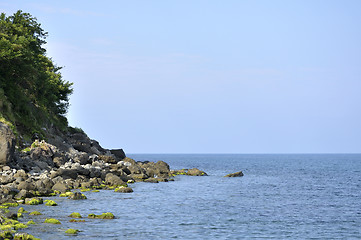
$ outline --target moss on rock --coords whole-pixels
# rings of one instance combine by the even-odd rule
[[[33,220],[29,220],[27,223],[27,225],[31,225],[36,224]]]
[[[88,217],[89,218],[106,219],[114,219],[115,217],[112,213],[108,212],[106,213],[102,213],[101,215],[89,214]]]
[[[44,222],[44,223],[57,224],[61,224],[61,222],[59,220],[52,218],[48,219],[47,218]]]
[[[74,194],[73,192],[69,191],[64,193],[63,193],[58,196],[60,197],[68,197]]]
[[[25,199],[25,204],[30,205],[36,205],[43,204],[43,199],[41,198],[35,197],[37,198]]]
[[[22,223],[18,223],[18,224],[13,225],[13,228],[16,230],[25,228],[29,228],[28,227],[27,225]]]
[[[68,229],[64,232],[67,234],[76,234],[80,231],[77,229]]]
[[[116,192],[128,193],[132,193],[133,191],[133,189],[129,187],[118,187],[120,188],[116,188],[115,191]]]
[[[19,206],[19,204],[15,202],[16,203],[6,203],[2,204],[2,206],[9,207],[15,207]]]
[[[73,219],[69,220],[69,222],[85,222],[85,220],[76,219]]]
[[[18,210],[18,213],[27,213],[27,211],[22,207],[21,206]]]
[[[16,233],[13,239],[16,240],[40,240],[40,239],[35,237],[32,235],[25,233]]]
[[[75,218],[82,218],[81,214],[77,212],[75,212],[71,213],[68,217]]]
[[[34,211],[29,214],[30,215],[41,215],[43,214],[38,211]]]
[[[51,200],[45,200],[46,204],[44,205],[49,206],[57,206],[58,205],[55,201]]]

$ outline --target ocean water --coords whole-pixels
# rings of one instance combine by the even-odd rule
[[[88,200],[74,201],[63,198],[53,197],[60,206],[52,207],[42,205],[36,206],[26,206],[25,210],[38,210],[45,215],[30,217],[25,214],[24,222],[31,219],[40,224],[29,227],[26,231],[42,239],[361,239],[361,154],[338,154],[330,155],[324,154],[308,155],[286,154],[278,155],[214,154],[210,155],[202,154],[130,154],[129,156],[139,161],[153,161],[162,160],[168,163],[172,169],[192,168],[196,167],[207,172],[209,176],[196,177],[186,176],[176,176],[174,182],[162,183],[136,183],[132,185],[134,193],[126,194],[103,190],[98,193],[86,192]],[[74,211],[86,216],[90,213],[100,214],[104,212],[112,212],[117,218],[112,220],[85,219],[86,222],[70,223],[68,215]],[[62,225],[53,225],[40,223],[46,218],[53,217],[61,221]],[[243,178],[223,178],[224,175],[241,170],[245,173]],[[77,236],[68,236],[64,233],[69,227],[82,230]]]

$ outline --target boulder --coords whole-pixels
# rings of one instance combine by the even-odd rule
[[[30,198],[34,196],[33,193],[30,192],[30,191],[23,189],[17,194],[16,194],[14,198],[17,199],[21,199]]]
[[[241,171],[238,172],[229,174],[228,174],[225,176],[223,177],[240,177],[244,176],[243,172]]]
[[[116,187],[115,192],[128,193],[132,193],[133,191],[133,189],[129,187],[119,187],[121,188],[117,188]]]
[[[23,181],[19,183],[18,188],[20,190],[25,190],[29,191],[31,190],[35,190],[35,188],[34,184],[28,181]]]
[[[144,182],[153,183],[159,183],[158,179],[156,178],[147,178],[149,179],[145,179]]]
[[[125,157],[126,159],[125,151],[124,153],[123,149],[113,149],[109,151],[114,155],[114,156],[120,160],[124,159]]]
[[[117,163],[117,161],[115,157],[110,155],[99,155],[99,159],[105,161],[103,162],[113,164]]]
[[[28,179],[28,175],[25,171],[21,169],[22,170],[18,170],[14,175],[14,178],[21,178],[25,180]]]
[[[52,188],[52,190],[54,190],[58,191],[62,193],[64,193],[70,190],[70,189],[66,184],[61,182],[57,182]]]
[[[5,124],[1,122],[0,123],[0,165],[7,165],[13,160],[15,148],[15,137],[11,129]]]
[[[207,174],[203,171],[200,170],[196,168],[192,168],[194,169],[190,169],[187,171],[187,175],[192,176],[207,176]]]
[[[67,169],[59,168],[57,172],[57,176],[60,176],[64,178],[65,180],[65,178],[69,178],[76,179],[78,175],[77,170],[75,169]]]
[[[120,177],[113,174],[114,173],[109,173],[107,174],[106,175],[105,180],[106,184],[113,186],[119,186],[125,184],[125,183]]]
[[[89,163],[89,154],[84,152],[80,152],[74,156],[74,160],[77,164],[78,163],[82,165],[86,165],[85,164]]]
[[[83,194],[79,192],[73,192],[75,193],[69,196],[68,195],[68,199],[75,200],[84,200],[88,198]]]

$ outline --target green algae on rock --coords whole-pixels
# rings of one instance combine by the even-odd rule
[[[64,232],[67,234],[76,234],[80,231],[77,229],[68,229]]]
[[[68,196],[75,194],[72,192],[66,192],[61,194],[60,193],[59,197],[70,197]]]
[[[79,192],[75,192],[75,193],[69,196],[68,199],[75,200],[84,200],[88,198],[83,194]]]
[[[69,222],[85,222],[85,220],[76,219],[73,219],[69,220]]]
[[[30,220],[25,224],[30,225],[37,224],[32,220]]]
[[[43,204],[43,199],[41,198],[36,197],[34,198],[29,198],[25,199],[25,204],[30,205],[36,205]]]
[[[52,218],[48,219],[47,218],[44,222],[44,223],[57,224],[61,224],[61,222],[59,220]]]
[[[16,223],[18,224],[13,225],[13,228],[16,230],[24,228],[28,228],[29,227],[25,224],[21,223]]]
[[[22,207],[21,206],[18,210],[18,213],[27,213],[27,211]]]
[[[100,215],[90,214],[89,213],[88,218],[106,219],[114,219],[115,217],[112,213],[108,212],[107,213],[103,213]]]
[[[28,214],[31,215],[41,215],[43,214],[38,211],[34,211]]]
[[[77,212],[75,212],[71,213],[68,217],[75,218],[82,218],[81,214]]]
[[[10,203],[3,203],[2,206],[9,207],[15,207],[19,206],[19,204],[15,202],[16,203],[12,203],[8,202]]]
[[[49,206],[57,206],[58,205],[55,201],[51,200],[45,200],[46,204],[44,205]]]
[[[115,192],[129,193],[132,193],[133,191],[133,189],[129,187],[122,187],[124,186],[117,188],[116,187]]]
[[[32,235],[25,233],[17,233],[15,234],[13,239],[16,240],[40,240],[40,239],[35,237]]]

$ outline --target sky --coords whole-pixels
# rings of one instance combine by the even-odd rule
[[[137,0],[133,1],[117,0],[96,1],[86,0],[69,1],[19,0],[6,1],[0,0],[0,11],[10,15],[20,9],[37,18],[44,30],[49,33],[46,46],[48,55],[57,65],[65,67],[61,70],[64,79],[74,83],[74,92],[70,100],[71,105],[67,115],[71,126],[82,128],[90,138],[98,140],[104,148],[123,148],[126,153],[361,153],[361,1],[305,0],[229,0],[225,1],[211,0]]]

